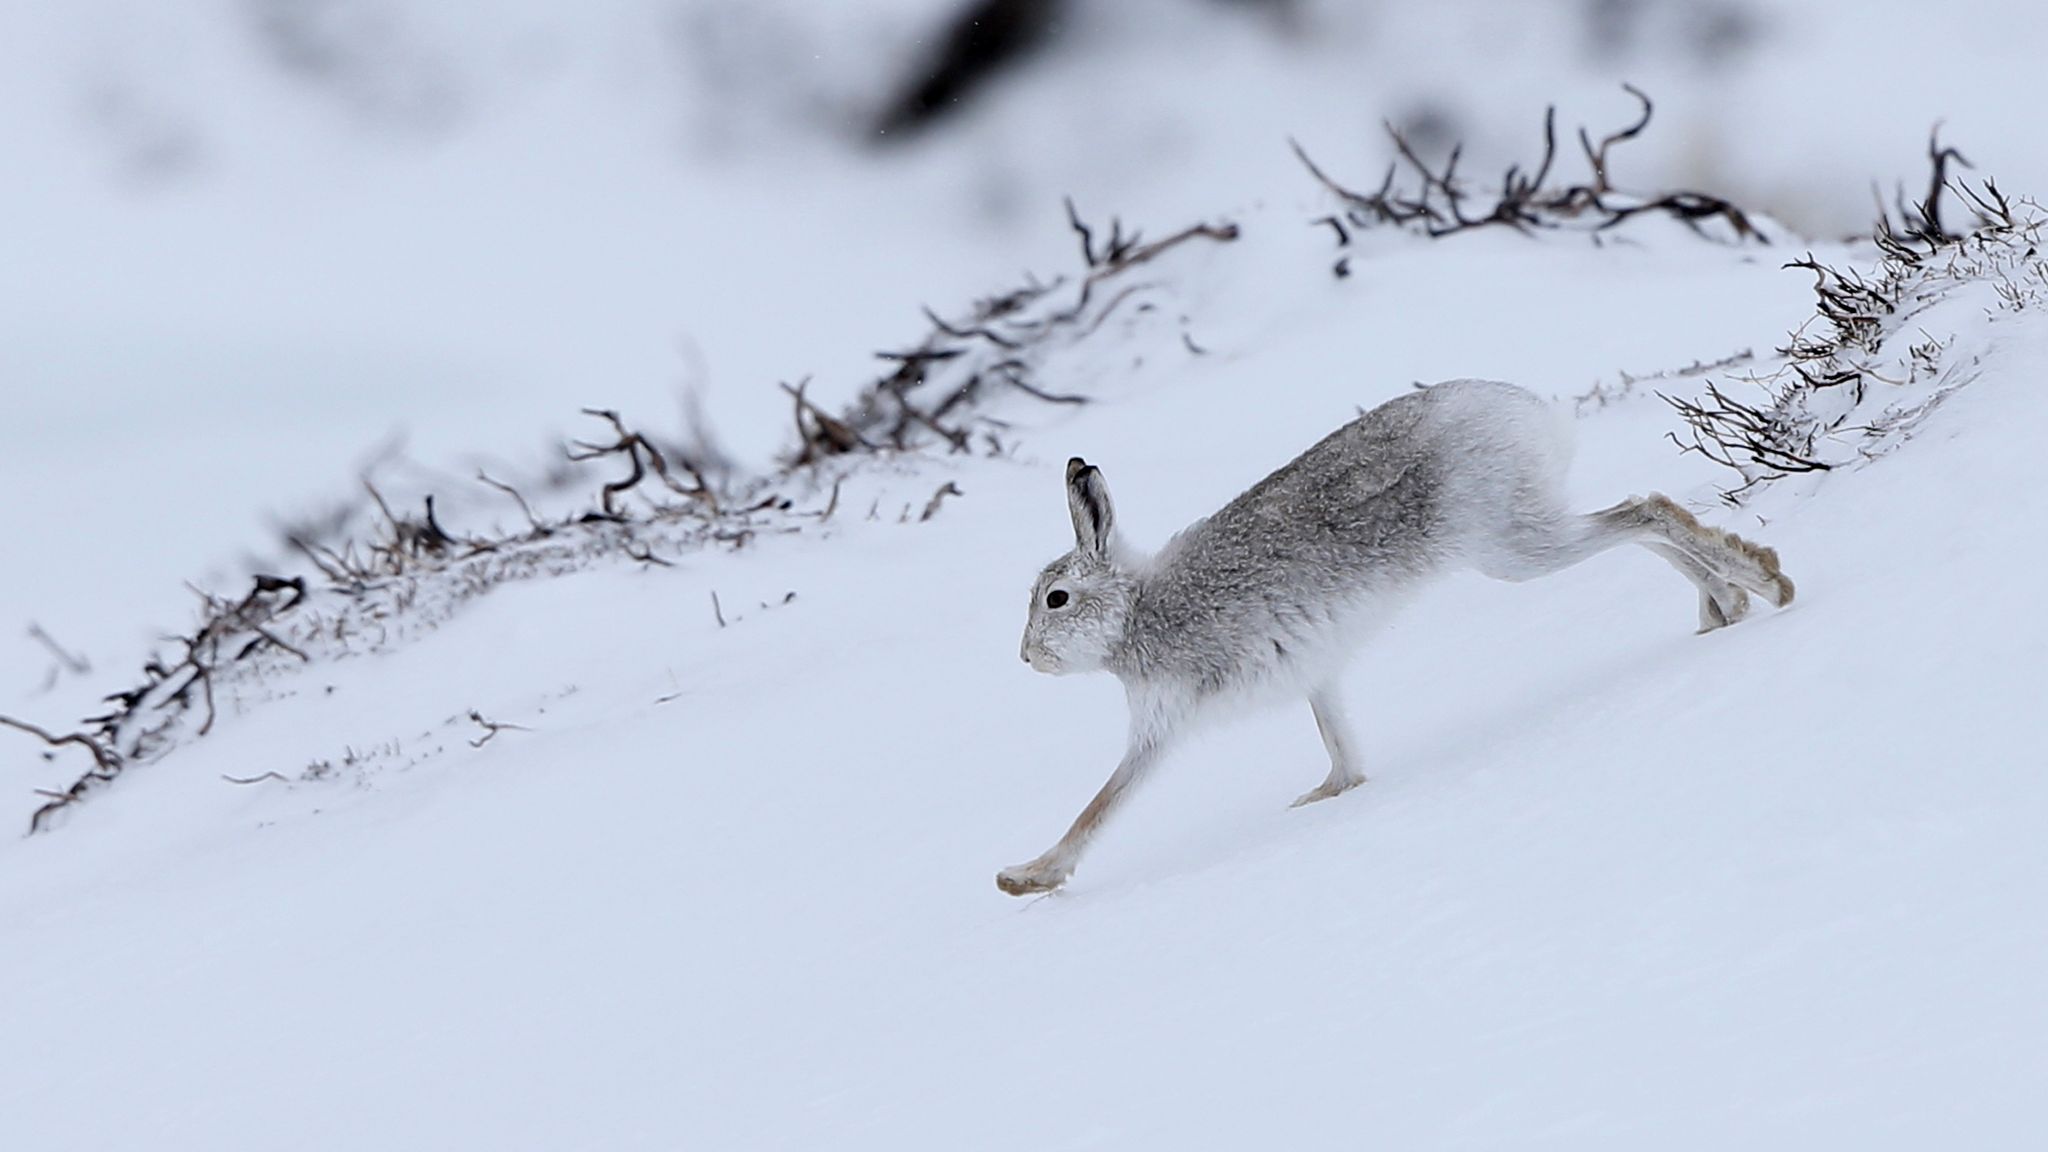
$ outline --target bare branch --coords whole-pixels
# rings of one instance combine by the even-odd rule
[[[1289,144],[1313,177],[1347,204],[1346,218],[1357,227],[1390,224],[1439,238],[1490,226],[1504,226],[1524,233],[1570,225],[1596,233],[1648,212],[1668,215],[1705,234],[1700,225],[1715,218],[1727,223],[1737,242],[1767,240],[1746,214],[1725,199],[1697,192],[1681,191],[1638,200],[1615,194],[1610,177],[1610,150],[1642,134],[1654,110],[1648,96],[1632,86],[1623,87],[1642,104],[1636,121],[1595,141],[1583,127],[1578,134],[1592,180],[1588,183],[1549,188],[1557,153],[1556,109],[1545,108],[1542,154],[1532,172],[1510,164],[1501,179],[1499,193],[1485,211],[1467,210],[1471,198],[1460,185],[1457,172],[1463,148],[1452,147],[1440,172],[1424,161],[1400,130],[1389,122],[1383,127],[1397,155],[1378,191],[1368,194],[1344,186],[1315,164],[1296,141]],[[1337,217],[1319,217],[1314,224],[1330,224],[1337,232],[1340,248],[1348,247],[1350,238]],[[1396,190],[1396,177],[1404,166],[1416,183],[1413,192]],[[1339,258],[1332,270],[1340,279],[1350,273],[1349,255]]]
[[[94,740],[81,733],[68,733],[61,736],[55,735],[40,727],[5,715],[0,715],[0,726],[9,727],[35,737],[51,747],[76,746],[85,748],[93,758],[99,769],[111,775],[121,771],[122,763],[117,755]]]
[[[964,494],[953,481],[949,480],[935,491],[919,517],[919,522],[927,522],[937,514],[944,499],[949,496],[959,497]]]
[[[479,482],[504,493],[513,499],[528,522],[534,537],[539,538],[550,536],[553,530],[541,522],[523,495],[515,488],[508,484],[498,481],[479,469],[476,474],[476,478]]]
[[[649,545],[639,541],[628,541],[622,549],[628,557],[644,564],[663,567],[673,567],[672,562],[653,554]]]
[[[618,438],[608,446],[575,441],[567,458],[578,462],[616,455],[627,458],[630,470],[625,478],[603,485],[599,502],[606,516],[617,518],[621,515],[615,501],[616,496],[633,489],[651,472],[668,490],[699,502],[714,516],[719,512],[717,500],[710,485],[698,468],[688,460],[680,460],[679,465],[694,480],[695,488],[685,488],[672,474],[666,457],[657,446],[640,433],[628,429],[615,410],[586,408],[584,414],[608,421]]]
[[[956,339],[982,338],[1004,349],[1014,351],[1020,346],[1017,342],[1001,335],[984,326],[958,327],[947,323],[928,307],[922,307],[923,313],[936,329],[945,334]]]
[[[1078,235],[1085,267],[1092,269],[1098,266],[1099,260],[1093,246],[1092,232],[1080,218],[1070,195],[1063,200],[1070,227]]]
[[[1596,147],[1584,129],[1580,129],[1580,139],[1594,177],[1593,188],[1596,194],[1604,194],[1612,190],[1608,168],[1608,154],[1613,145],[1636,138],[1648,125],[1653,115],[1653,103],[1646,94],[1631,84],[1624,83],[1622,88],[1641,103],[1640,116],[1634,123],[1604,137]]]
[[[490,741],[503,731],[532,731],[527,727],[510,723],[492,721],[482,716],[478,710],[471,709],[467,714],[469,719],[483,729],[483,735],[468,742],[472,748],[479,748]]]
[[[92,669],[90,661],[83,655],[71,653],[55,640],[39,623],[31,622],[26,635],[46,649],[61,668],[75,675],[89,674]]]

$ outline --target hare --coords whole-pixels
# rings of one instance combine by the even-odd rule
[[[1103,473],[1075,457],[1065,477],[1076,545],[1044,568],[1034,585],[1020,656],[1036,671],[1057,675],[1109,670],[1125,684],[1130,714],[1127,748],[1118,767],[1056,845],[1033,861],[999,871],[996,884],[1010,895],[1049,891],[1065,883],[1097,828],[1199,710],[1222,701],[1307,700],[1331,762],[1328,777],[1295,805],[1336,797],[1364,781],[1359,744],[1344,715],[1337,681],[1355,647],[1408,593],[1442,571],[1469,567],[1496,579],[1520,581],[1554,573],[1623,543],[1636,543],[1664,558],[1697,588],[1700,632],[1735,623],[1747,613],[1752,592],[1783,608],[1795,594],[1774,551],[1705,525],[1663,495],[1633,498],[1589,515],[1568,512],[1561,492],[1570,454],[1567,425],[1543,400],[1516,385],[1457,379],[1416,390],[1362,414],[1147,558],[1120,539]]]

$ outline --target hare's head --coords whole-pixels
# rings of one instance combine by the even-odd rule
[[[1103,669],[1123,632],[1132,589],[1131,575],[1116,559],[1113,506],[1101,472],[1077,457],[1068,462],[1065,485],[1076,538],[1075,548],[1047,565],[1034,583],[1027,625],[1021,647],[1021,656],[1037,671],[1053,674],[1083,673]]]

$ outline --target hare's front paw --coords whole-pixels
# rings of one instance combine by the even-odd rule
[[[1062,885],[1069,875],[1068,871],[1041,860],[1000,870],[996,878],[997,886],[1006,893],[1017,896],[1053,891]]]
[[[1339,779],[1327,780],[1321,785],[1295,799],[1290,806],[1296,808],[1336,797],[1365,782],[1363,775]]]

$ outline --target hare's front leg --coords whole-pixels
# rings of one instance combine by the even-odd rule
[[[1146,739],[1131,745],[1114,773],[1076,819],[1068,831],[1054,847],[1030,862],[1004,869],[997,874],[996,883],[1003,892],[1018,896],[1057,889],[1070,876],[1088,841],[1134,783],[1159,758],[1160,744]]]
[[[1335,685],[1326,685],[1311,693],[1309,700],[1318,729],[1331,761],[1330,773],[1321,785],[1296,799],[1291,806],[1296,807],[1334,797],[1364,782],[1367,778],[1358,767],[1357,745]]]

